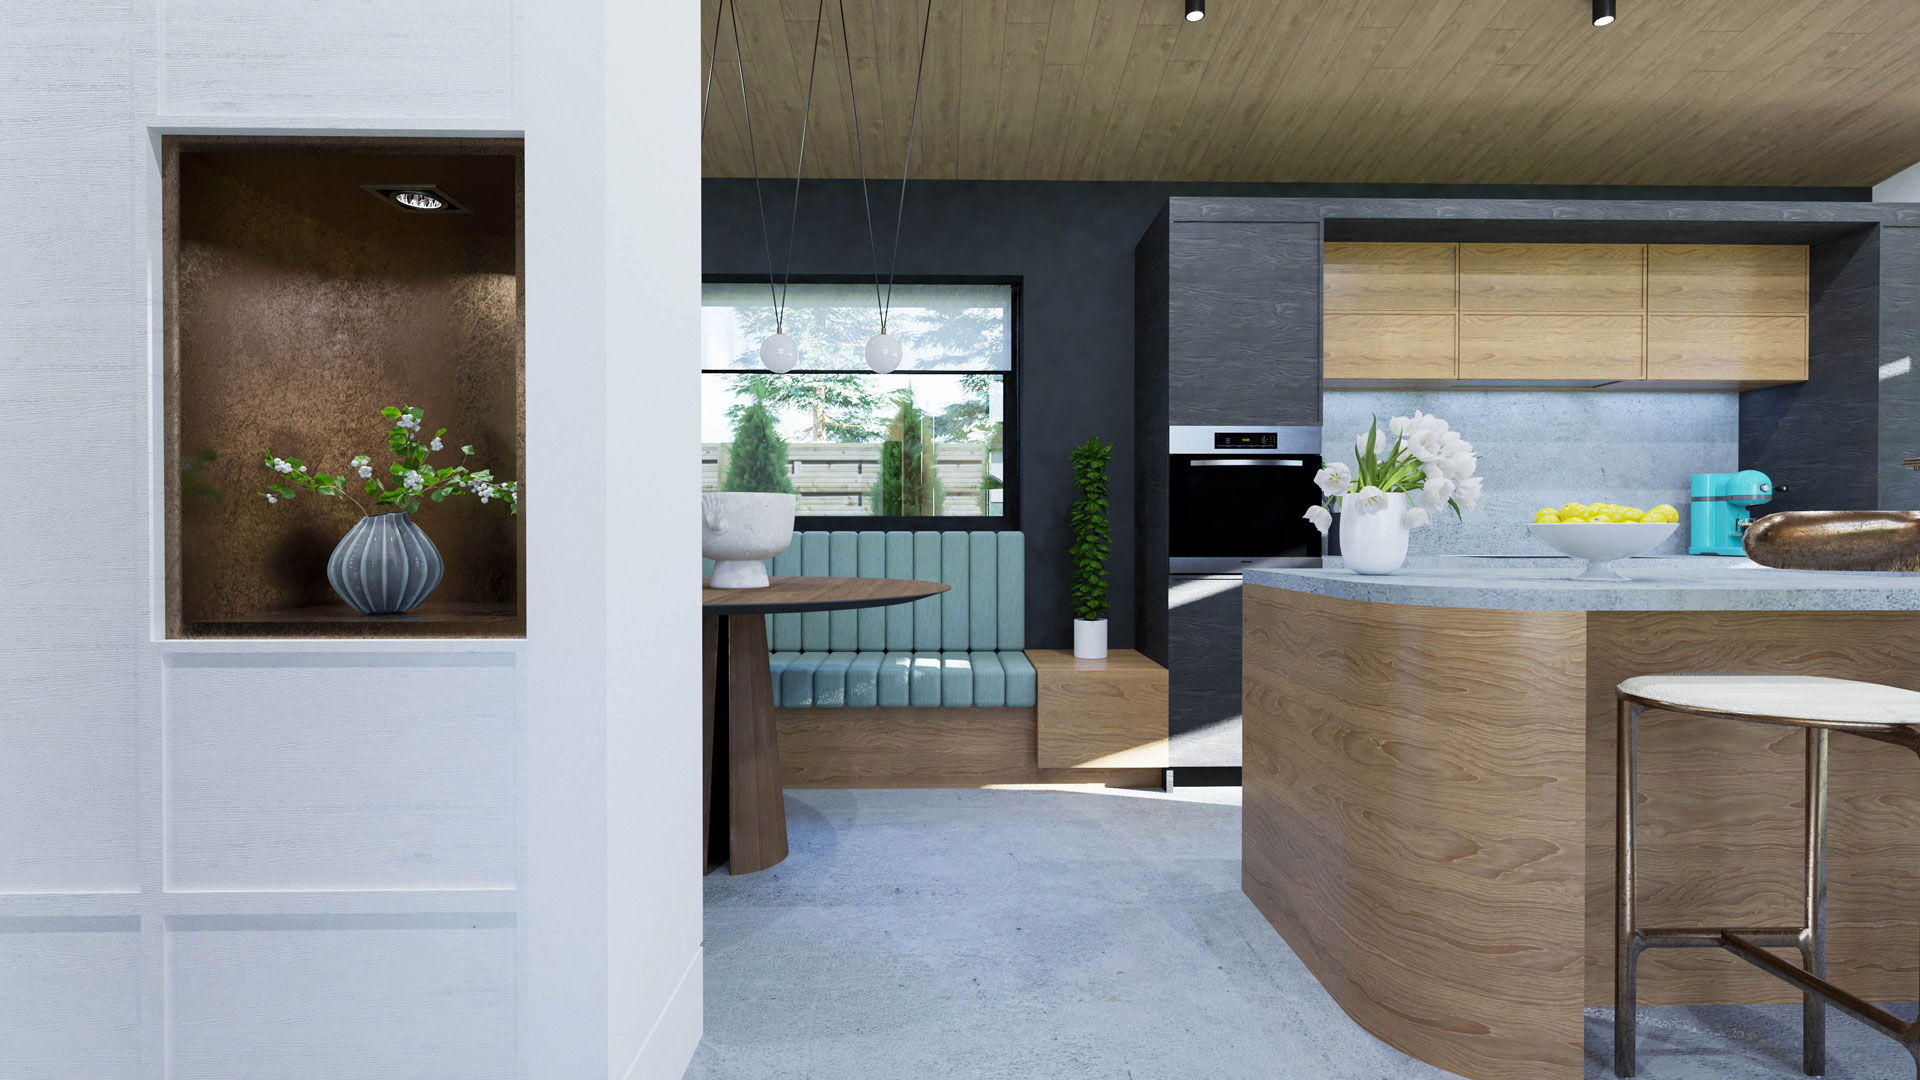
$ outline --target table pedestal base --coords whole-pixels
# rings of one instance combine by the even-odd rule
[[[728,862],[732,874],[752,873],[777,864],[789,854],[764,615],[703,617],[705,816],[705,870]]]

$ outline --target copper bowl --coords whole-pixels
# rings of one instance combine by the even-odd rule
[[[1746,553],[1756,564],[1781,569],[1847,571],[1920,571],[1920,511],[1796,511],[1771,514],[1752,523],[1742,542]]]

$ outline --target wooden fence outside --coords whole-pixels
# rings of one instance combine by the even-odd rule
[[[853,516],[871,513],[870,492],[879,477],[880,445],[876,443],[792,442],[788,444],[789,474],[800,498],[799,514]],[[944,488],[941,516],[983,516],[982,495],[989,450],[985,443],[937,443],[935,470]],[[717,491],[731,447],[731,443],[702,443],[701,482],[703,491]]]

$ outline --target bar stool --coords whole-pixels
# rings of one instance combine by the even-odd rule
[[[1909,1023],[1829,982],[1825,979],[1827,781],[1829,732],[1844,732],[1920,751],[1920,692],[1842,679],[1773,675],[1678,674],[1632,677],[1619,684],[1616,879],[1616,960],[1614,1073],[1623,1078],[1636,1073],[1636,972],[1639,953],[1648,948],[1718,947],[1803,990],[1803,1069],[1809,1076],[1825,1073],[1825,1001],[1902,1044],[1914,1057],[1920,1079],[1920,1022]],[[1805,892],[1801,926],[1704,928],[1643,928],[1635,925],[1633,824],[1636,793],[1636,736],[1640,715],[1647,709],[1802,728],[1806,730]],[[1770,947],[1797,947],[1804,961],[1800,968],[1765,951]]]

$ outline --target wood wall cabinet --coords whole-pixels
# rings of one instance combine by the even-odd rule
[[[1672,245],[1536,243],[1359,243],[1326,243],[1324,281],[1324,374],[1330,385],[1441,386],[1482,382],[1650,389],[1746,389],[1806,379],[1809,299],[1807,247],[1787,245]]]

